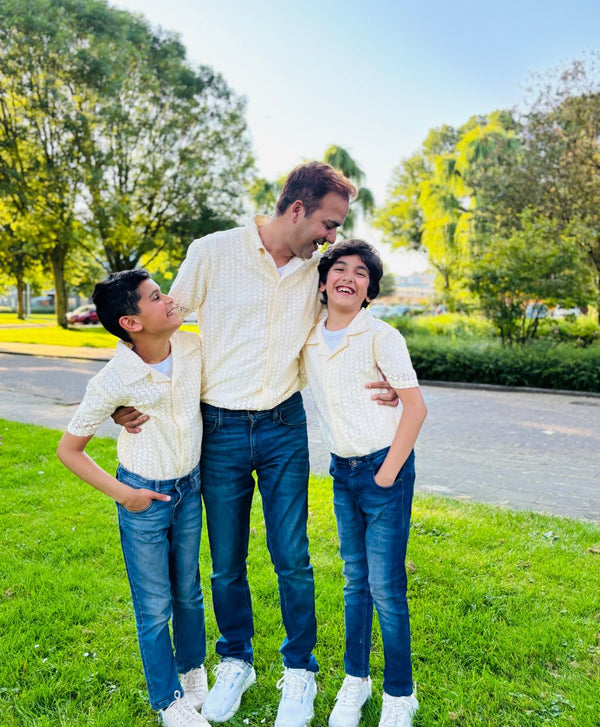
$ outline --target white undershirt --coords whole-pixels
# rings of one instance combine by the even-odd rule
[[[324,326],[322,330],[325,342],[332,351],[336,349],[339,345],[341,341],[344,337],[348,329],[347,327],[342,329],[330,331]]]
[[[173,366],[173,358],[172,353],[166,358],[161,362],[154,364],[148,364],[153,368],[165,375],[172,378]]]

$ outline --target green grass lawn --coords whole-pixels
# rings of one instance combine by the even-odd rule
[[[413,637],[413,661],[421,707],[414,725],[482,725],[486,726],[571,725],[594,727],[600,723],[600,528],[592,523],[516,512],[440,498],[416,496],[409,548],[409,592]],[[62,467],[53,454],[60,435],[56,431],[0,420],[2,556],[0,563],[0,724],[4,726],[101,725],[106,727],[156,725],[156,719],[147,702],[129,595],[119,548],[115,506],[110,500],[76,479]],[[311,479],[309,532],[315,573],[319,638],[316,654],[320,664],[313,727],[324,727],[342,678],[343,635],[342,580],[328,478]],[[249,567],[256,623],[255,639],[257,682],[246,694],[231,727],[273,725],[279,694],[275,687],[281,671],[278,649],[283,637],[275,579],[267,552],[258,495],[254,502]],[[380,636],[375,630],[371,660],[375,695],[363,712],[362,727],[378,725],[383,660]],[[208,669],[216,662],[213,647],[217,632],[211,608],[208,549],[204,534],[201,563],[207,605]],[[88,450],[110,471],[115,467],[115,445],[111,439],[92,441]]]
[[[33,315],[25,321],[20,321],[14,313],[0,313],[0,342],[12,342],[36,344],[59,345],[69,347],[113,348],[118,340],[101,326],[75,326],[65,329],[58,327],[54,314],[43,314]],[[196,324],[183,324],[182,330],[198,331]]]

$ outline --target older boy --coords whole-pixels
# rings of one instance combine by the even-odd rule
[[[172,298],[163,294],[144,269],[113,274],[96,286],[93,297],[103,327],[120,338],[114,358],[90,381],[83,399],[60,442],[57,454],[61,461],[80,478],[116,500],[122,548],[132,595],[140,650],[151,705],[167,727],[204,726],[210,724],[199,713],[206,694],[204,606],[198,564],[201,524],[201,513],[199,464],[202,428],[199,406],[201,361],[200,340],[196,334],[177,332],[182,320],[175,314]],[[117,445],[119,463],[116,479],[103,470],[83,451],[101,423],[109,417],[117,406],[127,406],[133,403],[142,406],[151,417],[143,432],[134,436],[122,430]],[[173,616],[174,658],[168,621]]]
[[[410,647],[410,635],[404,564],[409,531],[415,472],[413,447],[427,412],[403,337],[388,324],[372,317],[364,308],[378,293],[383,267],[375,248],[360,240],[346,240],[327,249],[319,263],[319,288],[327,305],[327,317],[316,325],[303,350],[302,363],[313,395],[324,439],[332,452],[331,471],[334,482],[334,505],[345,575],[344,597],[346,633],[345,666],[346,676],[329,721],[330,727],[358,727],[362,705],[372,693],[368,667],[374,602],[379,616],[385,657],[383,706],[380,727],[409,727],[418,704],[413,692]],[[365,391],[365,383],[375,378],[380,370],[395,389],[402,404],[402,411],[378,408]]]

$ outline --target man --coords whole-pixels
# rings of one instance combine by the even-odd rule
[[[255,682],[252,645],[253,627],[252,608],[246,572],[250,510],[256,473],[263,504],[268,547],[277,574],[282,616],[286,634],[281,649],[284,668],[276,727],[303,727],[312,719],[317,663],[312,652],[316,639],[313,574],[308,551],[307,525],[308,447],[305,415],[299,390],[298,357],[321,308],[318,298],[318,246],[334,242],[356,189],[348,179],[328,165],[314,162],[296,167],[287,178],[272,218],[250,222],[247,226],[213,234],[192,243],[170,293],[185,315],[195,309],[203,341],[202,402],[204,433],[201,465],[202,485],[213,568],[211,579],[214,607],[219,630],[217,678],[201,710],[210,722],[225,722],[237,712],[243,692]],[[117,419],[132,428],[146,420],[133,413]],[[374,394],[385,404],[389,393]]]

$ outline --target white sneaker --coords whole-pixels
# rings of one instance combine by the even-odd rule
[[[372,687],[370,676],[365,681],[360,677],[356,677],[347,675],[336,697],[336,703],[329,718],[329,727],[357,727],[359,723],[361,715],[361,709],[366,700],[371,696]]]
[[[159,715],[163,725],[166,727],[211,727],[205,718],[197,712],[189,701],[178,692],[175,692],[175,700],[166,708],[159,711]]]
[[[202,715],[207,719],[214,722],[226,722],[238,711],[243,693],[255,682],[256,678],[255,670],[249,662],[232,658],[224,658],[214,667],[213,672],[217,677],[212,688],[208,693],[202,707]]]
[[[314,672],[303,669],[297,669],[285,668],[283,677],[277,682],[277,688],[283,690],[274,727],[304,727],[308,725],[313,716],[313,704],[317,689]]]
[[[382,713],[378,727],[412,727],[413,721],[413,717],[419,707],[418,702],[414,693],[409,696],[395,697],[383,692]]]
[[[180,676],[180,682],[187,700],[196,710],[200,710],[206,698],[208,691],[207,676],[204,664],[199,667],[191,670],[181,675]]]

